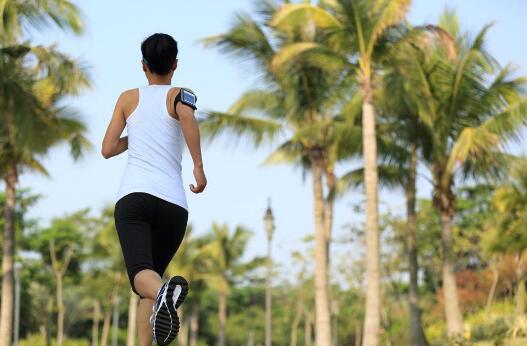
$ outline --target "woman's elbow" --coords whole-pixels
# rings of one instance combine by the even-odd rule
[[[112,151],[108,149],[110,148],[108,148],[104,146],[103,145],[101,152],[102,156],[106,159],[108,159],[112,157],[113,156],[111,152]]]

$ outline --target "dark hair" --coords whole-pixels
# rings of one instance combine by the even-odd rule
[[[177,43],[171,35],[159,33],[155,33],[144,40],[141,45],[141,49],[143,57],[143,60],[152,72],[157,74],[164,75],[169,73],[177,57],[178,51]]]

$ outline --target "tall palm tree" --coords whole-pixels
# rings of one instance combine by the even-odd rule
[[[72,153],[77,157],[88,141],[81,135],[85,130],[83,124],[72,117],[71,111],[64,107],[57,106],[62,96],[76,94],[80,89],[88,84],[85,74],[73,61],[51,49],[39,47],[32,49],[18,44],[24,24],[36,28],[53,23],[64,29],[70,29],[75,33],[80,34],[82,30],[82,22],[78,9],[68,0],[25,1],[17,0],[0,0],[0,102],[2,113],[0,158],[3,176],[6,183],[6,196],[7,200],[5,212],[4,237],[2,267],[2,304],[0,314],[0,344],[10,345],[12,335],[13,307],[13,276],[15,244],[14,229],[15,194],[18,171],[23,167],[42,172],[46,171],[33,155],[45,153],[52,145],[68,140],[72,146]],[[29,49],[37,61],[37,65],[29,67],[22,62]],[[58,72],[65,75],[52,75]]]
[[[510,139],[518,139],[521,125],[527,123],[527,103],[523,95],[527,80],[523,78],[514,78],[510,67],[500,67],[497,63],[484,49],[484,38],[489,26],[482,29],[474,39],[469,39],[458,31],[459,25],[454,14],[447,12],[439,24],[455,39],[456,55],[453,59],[449,51],[442,48],[415,51],[408,57],[413,61],[407,61],[414,70],[406,73],[408,84],[412,86],[412,94],[417,106],[418,119],[422,125],[421,135],[427,137],[428,148],[422,157],[432,173],[434,206],[440,213],[442,249],[442,276],[446,318],[449,336],[455,338],[463,333],[462,315],[459,304],[455,274],[455,260],[453,254],[452,221],[455,213],[455,202],[454,183],[466,179],[495,178],[502,177],[510,157],[504,149]]]
[[[310,18],[330,33],[327,42],[337,54],[324,54],[333,60],[337,59],[345,65],[348,71],[356,76],[362,98],[362,110],[363,148],[366,207],[366,220],[367,276],[368,288],[366,298],[366,314],[364,326],[364,346],[379,345],[380,315],[380,270],[378,216],[378,183],[375,114],[374,102],[376,71],[376,64],[386,40],[386,33],[392,26],[400,24],[404,20],[411,0],[338,0],[314,5],[307,3],[285,5],[274,17],[273,26],[286,27]],[[283,51],[284,55],[298,54],[307,51],[316,51],[327,52],[328,47],[318,44],[297,44],[297,47],[290,47]]]
[[[219,325],[218,346],[226,346],[227,298],[229,289],[234,282],[248,271],[253,269],[263,264],[264,262],[263,258],[257,258],[249,262],[242,262],[242,257],[251,234],[249,231],[239,226],[235,228],[233,232],[230,231],[227,225],[212,224],[211,232],[207,237],[207,243],[202,249],[202,254],[207,262],[207,272],[204,276],[210,284],[218,289],[219,293],[219,298],[218,315]]]
[[[16,182],[21,171],[27,169],[46,174],[46,170],[38,160],[53,146],[65,142],[70,143],[72,154],[75,158],[79,157],[83,150],[89,146],[87,140],[83,135],[86,129],[73,110],[60,104],[63,98],[68,95],[75,95],[89,84],[85,73],[74,60],[49,48],[18,45],[0,48],[0,105],[2,110],[0,126],[0,165],[6,184],[6,193],[7,201],[5,213],[3,261],[2,304],[0,322],[0,344],[8,344],[11,339],[12,317],[13,260],[15,250],[14,227],[15,198]],[[37,62],[31,65],[26,64],[28,54]]]
[[[331,334],[329,296],[329,261],[328,250],[331,234],[333,215],[332,191],[335,184],[334,164],[343,154],[340,143],[346,138],[353,140],[357,139],[357,127],[350,127],[351,120],[341,115],[338,111],[349,100],[339,92],[346,89],[341,86],[350,84],[350,79],[340,75],[334,64],[324,68],[314,65],[307,59],[288,63],[277,61],[276,51],[293,42],[317,42],[323,38],[312,23],[306,22],[304,26],[290,30],[278,30],[269,26],[269,21],[278,9],[276,4],[263,2],[257,11],[263,15],[256,18],[242,14],[238,15],[234,24],[227,33],[207,39],[205,43],[218,47],[223,51],[250,60],[260,74],[265,87],[261,89],[251,90],[242,95],[227,113],[211,112],[206,120],[201,123],[205,135],[213,138],[223,132],[233,133],[237,137],[248,136],[256,146],[265,141],[271,142],[281,134],[285,134],[288,138],[279,145],[269,157],[265,163],[288,162],[311,171],[314,203],[316,281],[315,282],[317,339],[320,345],[331,344]],[[252,116],[253,111],[261,116]]]

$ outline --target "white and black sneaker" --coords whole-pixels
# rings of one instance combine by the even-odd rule
[[[152,327],[154,341],[160,346],[168,345],[175,339],[179,331],[180,323],[176,309],[182,304],[188,292],[188,283],[182,276],[174,276],[166,283],[160,289],[157,296],[156,303],[153,308],[153,313],[150,319]]]

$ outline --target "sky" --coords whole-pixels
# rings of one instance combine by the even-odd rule
[[[180,50],[179,65],[172,85],[189,87],[197,93],[199,110],[225,111],[245,90],[259,85],[248,64],[203,47],[199,39],[227,31],[236,11],[250,10],[252,1],[232,0],[225,1],[207,0],[180,1],[176,0],[127,1],[126,0],[74,1],[83,12],[86,23],[85,33],[79,37],[53,29],[43,29],[28,36],[34,43],[55,44],[64,52],[82,61],[88,70],[93,82],[93,87],[72,100],[70,105],[80,112],[89,129],[88,136],[94,148],[78,161],[73,161],[66,146],[56,147],[42,160],[50,174],[50,178],[24,172],[19,185],[45,197],[28,213],[45,224],[53,218],[87,207],[96,213],[105,206],[113,205],[126,162],[126,154],[105,161],[100,152],[102,139],[117,98],[122,91],[144,85],[146,81],[140,65],[140,42],[155,31],[171,34],[178,40]],[[262,218],[270,197],[276,222],[273,250],[277,262],[287,268],[292,251],[306,248],[304,237],[313,233],[313,207],[310,175],[303,177],[301,170],[286,166],[262,166],[263,161],[277,143],[269,144],[257,149],[244,141],[234,142],[225,139],[204,145],[203,158],[209,185],[203,194],[195,195],[187,189],[191,225],[198,234],[206,232],[214,222],[245,226],[254,233],[248,248],[248,256],[265,255],[266,239]],[[488,48],[503,65],[510,62],[519,67],[519,73],[527,74],[527,46],[521,29],[527,8],[527,2],[520,0],[415,0],[410,11],[410,21],[415,24],[435,23],[441,12],[447,7],[457,9],[463,29],[475,32],[490,21],[496,23],[488,35]],[[364,250],[360,244],[344,242],[350,236],[346,225],[360,223],[363,216],[352,211],[352,206],[363,203],[362,191],[358,190],[349,193],[336,203],[334,229],[335,239],[334,250],[342,254],[358,255]],[[382,191],[379,198],[382,209],[402,214],[404,205],[402,191]],[[186,152],[183,163],[184,186],[193,182],[192,161]],[[428,197],[431,189],[425,179],[419,179],[418,191],[420,196]],[[350,168],[349,164],[337,166],[337,173],[341,174]]]

